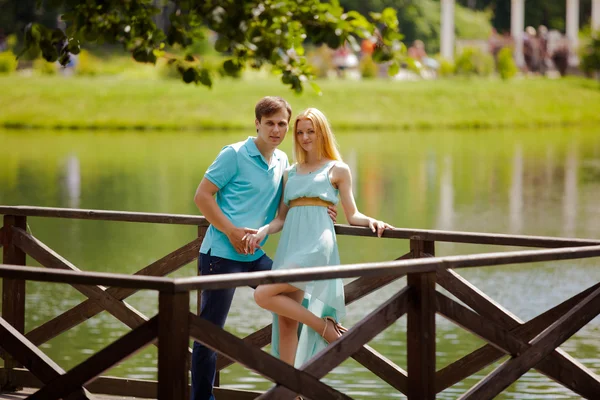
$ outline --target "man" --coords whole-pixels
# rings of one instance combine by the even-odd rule
[[[291,106],[281,97],[265,97],[255,105],[255,115],[256,137],[250,137],[245,141],[225,146],[205,174],[197,189],[194,200],[200,211],[211,224],[201,245],[198,267],[201,275],[243,272],[265,271],[271,269],[272,261],[261,249],[249,250],[246,245],[245,233],[255,233],[256,229],[268,223],[275,217],[282,193],[282,176],[289,164],[286,154],[277,148],[285,138],[291,117]],[[214,383],[216,364],[216,353],[195,341],[192,359],[192,400],[213,400],[212,388]],[[201,317],[223,328],[234,294],[235,288],[218,290],[202,291]],[[335,223],[336,210],[331,208],[330,214]]]

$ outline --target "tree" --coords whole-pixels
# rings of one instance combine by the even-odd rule
[[[325,3],[315,0],[176,0],[169,3],[173,11],[169,16],[168,27],[159,28],[154,20],[165,5],[153,0],[46,0],[46,7],[65,10],[62,18],[66,23],[66,29],[51,28],[39,23],[29,24],[25,31],[26,48],[39,47],[46,61],[58,61],[65,66],[68,62],[70,54],[77,54],[84,42],[119,43],[139,62],[156,63],[157,59],[165,56],[165,49],[175,46],[185,49],[195,41],[205,39],[208,29],[218,36],[214,46],[217,51],[228,56],[222,66],[229,75],[234,75],[247,66],[258,68],[269,63],[281,76],[282,82],[298,92],[302,91],[304,82],[312,77],[311,68],[304,57],[304,43],[308,40],[315,44],[325,44],[334,49],[347,42],[358,48],[356,38],[376,39],[378,44],[374,53],[374,59],[379,62],[392,61],[392,72],[398,68],[403,55],[396,12],[390,8],[378,13],[372,13],[368,18],[356,11],[345,12],[336,0]],[[171,55],[169,61],[175,66],[186,83],[193,82],[211,87],[213,80],[210,70],[191,54]]]
[[[441,9],[439,1],[433,0],[340,0],[340,4],[347,10],[354,10],[364,14],[371,12],[379,12],[387,7],[394,8],[397,12],[400,29],[406,43],[410,44],[417,39],[424,41],[428,52],[438,52],[440,43],[440,31]],[[477,39],[487,39],[491,30],[490,17],[488,12],[470,10],[459,5],[455,8],[455,25],[458,38]]]

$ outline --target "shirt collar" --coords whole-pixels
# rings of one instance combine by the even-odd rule
[[[267,165],[269,170],[275,167],[278,163],[274,161],[280,161],[280,157],[278,153],[277,148],[273,154],[271,163],[268,163],[258,149],[254,141],[256,137],[249,136],[245,144],[249,155],[253,157],[260,157],[263,161]]]

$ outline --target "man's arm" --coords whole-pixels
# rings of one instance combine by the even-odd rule
[[[204,177],[200,183],[197,189],[194,197],[194,201],[200,211],[210,223],[217,229],[226,235],[236,251],[241,254],[248,254],[246,247],[242,240],[246,233],[255,233],[257,230],[236,227],[224,214],[218,206],[214,196],[219,189],[216,185]]]

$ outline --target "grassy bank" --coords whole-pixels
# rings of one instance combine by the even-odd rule
[[[379,80],[355,82],[351,81],[327,81],[319,82],[324,94],[320,97],[308,86],[302,96],[295,95],[275,79],[235,80],[219,80],[212,90],[184,84],[180,81],[129,79],[114,77],[85,78],[79,77],[29,77],[12,76],[0,78],[0,126],[11,128],[132,129],[232,129],[252,127],[254,103],[263,95],[280,95],[289,99],[295,113],[308,106],[318,107],[328,115],[335,129],[425,129],[458,128],[535,127],[566,125],[600,124],[600,91],[596,82],[575,78],[557,80],[535,79],[523,79],[506,82],[495,80],[451,80],[412,82]]]

